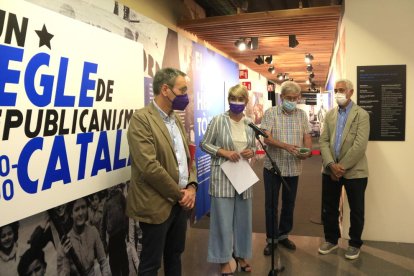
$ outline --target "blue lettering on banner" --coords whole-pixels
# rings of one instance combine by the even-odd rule
[[[45,149],[44,144],[45,138],[41,137],[37,137],[29,140],[24,146],[21,151],[17,164],[11,165],[13,162],[5,155],[0,155],[0,199],[9,200],[13,198],[15,191],[15,184],[9,176],[13,169],[16,169],[18,183],[23,191],[29,194],[35,194],[41,191],[53,188],[57,183],[68,184],[72,182],[71,175],[71,169],[68,158],[67,143],[63,135],[53,137],[52,149]],[[77,176],[77,180],[81,180],[85,178],[86,174],[86,164],[88,159],[93,159],[91,171],[88,173],[88,177],[96,176],[101,170],[108,172],[124,168],[130,165],[130,158],[120,158],[120,155],[123,135],[126,130],[120,129],[116,131],[116,137],[113,145],[109,143],[108,137],[108,133],[104,131],[97,133],[82,133],[77,134],[76,144],[80,146],[80,152],[79,161]],[[41,184],[38,177],[30,176],[29,167],[29,163],[33,162],[34,156],[36,151],[45,152],[51,151],[48,157],[48,163],[44,172],[44,179]],[[93,156],[88,156],[88,148],[93,141],[96,134],[98,141]],[[110,150],[111,145],[115,154],[111,157]]]
[[[18,167],[17,174],[18,178],[21,188],[27,193],[33,194],[37,192],[38,180],[31,180],[28,174],[29,166],[29,162],[31,158],[33,153],[37,150],[42,150],[43,146],[43,138],[39,137],[33,139],[28,142],[22,150],[19,159],[17,169]]]
[[[70,59],[62,57],[61,59],[58,76],[56,91],[56,95],[55,106],[60,107],[70,107],[74,106],[75,97],[73,96],[64,95],[67,72],[69,60]]]
[[[52,98],[55,75],[42,74],[40,77],[40,86],[43,87],[43,91],[36,91],[36,76],[40,68],[44,66],[49,68],[50,59],[50,55],[46,53],[37,53],[29,60],[24,73],[24,85],[26,94],[31,103],[38,107],[45,107],[52,103]],[[21,62],[23,58],[24,50],[4,45],[0,45],[0,77],[0,106],[16,106],[18,91],[5,91],[6,84],[18,84],[22,72],[18,70],[10,69],[9,66],[10,61],[14,61]],[[97,63],[87,62],[83,63],[82,77],[79,94],[79,107],[93,107],[94,101],[94,96],[88,96],[88,91],[95,90],[96,85],[96,81],[91,79],[91,75],[97,73],[98,67]],[[75,96],[64,95],[69,63],[69,59],[65,57],[61,57],[57,77],[54,106],[59,107],[75,107]],[[108,82],[113,84],[113,80]]]
[[[77,144],[81,145],[80,155],[80,159],[78,172],[78,176],[77,180],[81,180],[85,178],[85,169],[87,157],[87,153],[89,142],[90,144],[93,140],[93,133],[81,133],[77,135]]]
[[[47,75],[42,75],[40,81],[40,85],[44,87],[43,93],[39,94],[36,90],[35,84],[35,80],[36,74],[39,68],[44,65],[47,66],[49,65],[50,57],[48,54],[42,53],[34,55],[28,63],[25,74],[24,82],[26,93],[30,101],[35,105],[39,107],[45,107],[51,102],[53,85],[53,76]]]
[[[120,169],[126,166],[126,160],[125,158],[121,159],[119,159],[121,143],[122,130],[118,130],[117,132],[115,149],[114,158],[114,170]]]
[[[50,189],[53,182],[63,181],[64,185],[71,182],[69,165],[68,160],[67,153],[63,136],[57,136],[55,137],[47,168],[43,185],[42,190]],[[58,162],[60,165],[61,169],[56,169]]]
[[[109,171],[111,170],[110,157],[107,137],[106,132],[101,132],[99,138],[97,148],[93,165],[92,173],[92,177],[93,176],[97,175],[98,171],[104,169],[108,172]],[[101,159],[102,154],[103,154],[103,158]]]
[[[0,106],[15,106],[16,102],[16,93],[8,92],[5,91],[5,87],[7,83],[14,84],[18,84],[20,76],[20,72],[16,70],[9,69],[9,61],[22,61],[23,55],[23,50],[17,48],[1,45],[0,46],[0,53],[1,51],[0,60]]]
[[[89,74],[92,73],[96,73],[98,65],[93,63],[85,62],[84,65],[84,70],[83,70],[81,86],[79,104],[80,107],[92,107],[93,105],[93,97],[88,97],[87,95],[87,91],[95,88],[95,81],[90,79],[89,78]]]

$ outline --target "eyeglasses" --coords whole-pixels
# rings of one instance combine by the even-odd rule
[[[186,94],[186,93],[188,89],[188,87],[186,86],[179,88],[178,89],[182,95]],[[168,86],[170,85],[167,85],[173,93],[176,97],[177,95],[174,93],[173,88],[175,87]]]
[[[347,89],[343,88],[337,88],[339,89],[334,89],[334,92],[336,93],[340,92],[338,93],[343,93],[347,91]]]

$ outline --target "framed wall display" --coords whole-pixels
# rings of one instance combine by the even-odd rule
[[[406,104],[406,65],[379,65],[377,66],[357,66],[357,104],[370,113],[370,141],[405,141]]]

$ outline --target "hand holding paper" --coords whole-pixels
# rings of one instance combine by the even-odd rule
[[[259,179],[250,166],[247,160],[242,159],[237,162],[233,162],[227,161],[222,164],[221,168],[228,178],[237,192],[237,193],[241,194],[242,193],[258,181]]]

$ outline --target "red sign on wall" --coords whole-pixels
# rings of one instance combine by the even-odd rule
[[[248,79],[248,70],[246,69],[242,70],[239,70],[239,79]]]
[[[250,91],[251,89],[251,82],[242,82],[242,86],[243,84],[247,89],[248,90]]]

